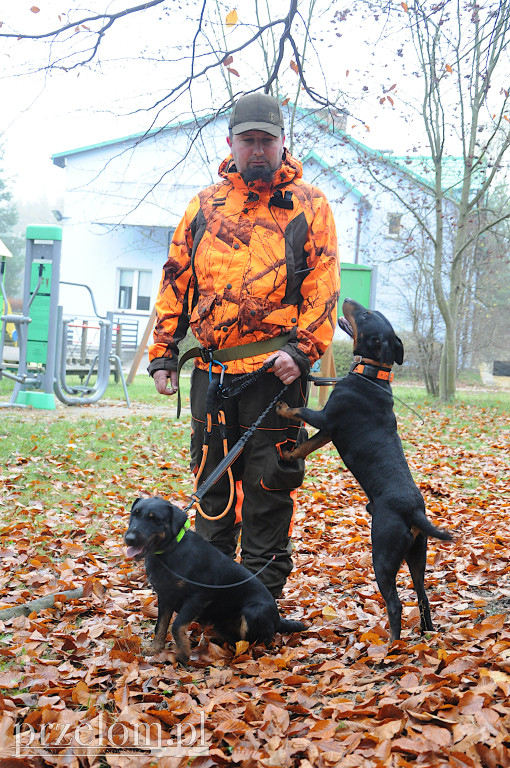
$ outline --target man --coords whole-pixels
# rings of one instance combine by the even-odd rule
[[[322,192],[302,180],[302,165],[284,149],[284,119],[277,100],[267,94],[257,93],[240,97],[230,116],[228,144],[232,154],[219,166],[220,182],[195,195],[175,232],[156,302],[157,316],[149,368],[159,394],[172,395],[177,391],[178,344],[190,326],[203,348],[218,351],[214,359],[228,355],[223,385],[230,386],[242,375],[259,369],[266,361],[275,359],[270,372],[240,393],[222,401],[229,449],[286,384],[284,399],[291,407],[305,403],[307,372],[331,342],[335,326],[339,281],[335,227],[331,209]],[[279,418],[273,408],[247,443],[240,458],[234,463],[232,480],[226,474],[203,496],[202,509],[208,517],[219,517],[233,501],[225,517],[209,521],[197,512],[195,526],[198,533],[233,558],[241,529],[241,562],[260,577],[275,597],[279,597],[292,566],[290,540],[295,494],[304,476],[304,464],[281,462],[278,449],[299,439],[299,428]],[[192,377],[190,398],[192,415],[192,467],[203,482],[223,457],[225,451],[216,417],[203,454],[204,427],[207,423],[206,398],[209,381],[209,364],[197,357]],[[211,370],[215,378],[221,373],[221,366],[213,364]]]

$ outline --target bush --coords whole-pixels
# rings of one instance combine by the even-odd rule
[[[338,341],[334,340],[332,344],[333,356],[335,367],[337,377],[341,377],[347,374],[351,366],[353,357],[352,352],[352,341]]]

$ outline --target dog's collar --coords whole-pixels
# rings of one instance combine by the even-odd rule
[[[183,526],[178,533],[175,540],[177,544],[181,541],[184,536],[186,532],[190,527],[191,524],[189,519],[187,519]],[[161,550],[154,552],[154,555],[159,555],[164,554],[166,550]]]
[[[356,356],[351,367],[350,372],[360,374],[372,379],[379,379],[389,382],[393,381],[394,375],[390,367],[379,366],[371,363],[364,362],[360,356]]]

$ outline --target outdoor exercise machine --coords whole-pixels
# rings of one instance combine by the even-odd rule
[[[66,283],[88,289],[99,327],[98,351],[91,363],[83,385],[68,384],[66,367],[68,331],[73,319],[64,317],[63,308],[58,304],[59,296],[62,228],[55,226],[28,226],[26,234],[26,252],[22,315],[3,313],[1,317],[0,352],[0,376],[13,380],[15,384],[9,403],[1,403],[0,407],[22,407],[31,406],[42,409],[56,409],[54,394],[65,405],[91,404],[100,400],[108,386],[112,362],[123,385],[126,402],[129,408],[130,402],[119,356],[111,353],[114,322],[112,311],[103,316],[99,315],[91,289],[84,284]],[[12,370],[12,363],[3,363],[6,327],[10,323],[15,325],[19,350],[19,360],[17,371]],[[0,264],[0,284],[5,308],[8,303],[3,278],[5,267],[5,259]],[[89,383],[97,367],[95,384]]]

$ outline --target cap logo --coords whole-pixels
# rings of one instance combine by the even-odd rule
[[[278,116],[271,112],[269,114],[269,118],[272,123],[277,123],[278,121]]]

